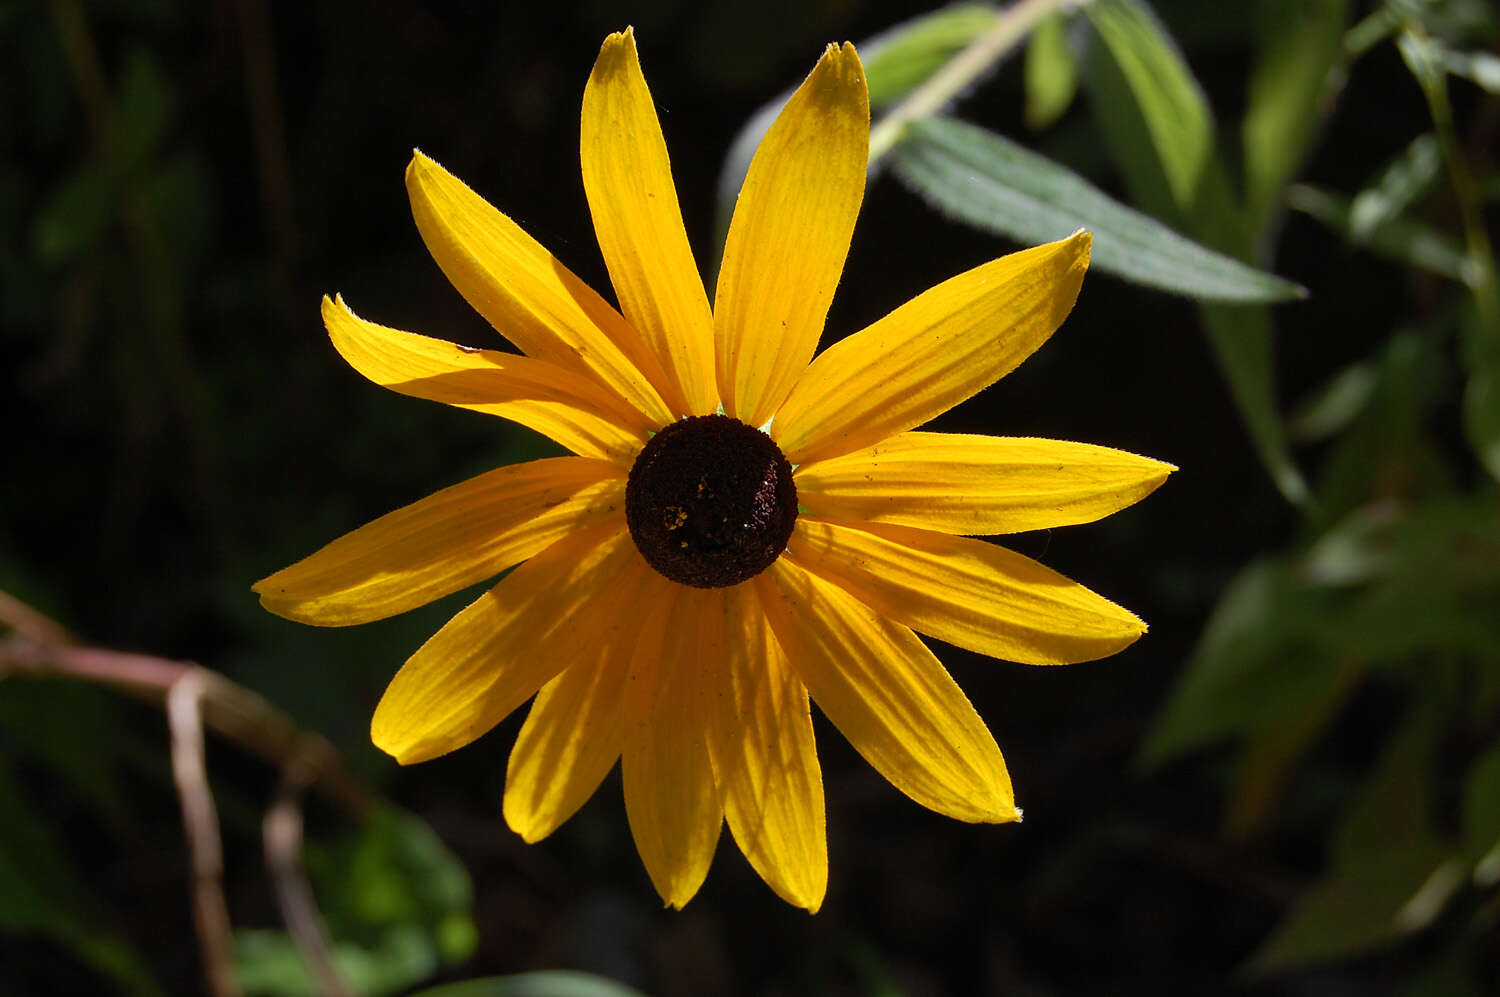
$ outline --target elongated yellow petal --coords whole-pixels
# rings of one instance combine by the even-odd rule
[[[696,894],[707,874],[723,822],[723,812],[715,785],[705,737],[705,719],[700,707],[702,674],[698,630],[707,597],[706,591],[671,584],[668,604],[633,603],[651,616],[637,640],[625,705],[629,718],[622,755],[622,780],[627,817],[642,861],[658,893],[669,906],[680,909]]]
[[[511,220],[428,157],[416,151],[405,175],[414,217],[428,249],[455,287],[496,329],[528,355],[567,368],[587,371],[657,427],[671,420],[672,414],[652,385],[664,382],[664,374],[637,332],[613,308]]]
[[[700,415],[714,413],[718,401],[713,358],[713,319],[701,277],[688,243],[661,128],[639,62],[632,29],[606,38],[585,89],[582,112],[581,151],[583,181],[599,243],[624,315],[650,346],[667,378],[655,386],[676,415]]]
[[[490,577],[542,551],[576,530],[623,515],[626,478],[619,466],[599,460],[565,456],[499,468],[443,490],[367,524],[253,586],[264,608],[286,618],[321,626],[344,626],[382,619],[441,598]]]
[[[624,703],[632,656],[644,623],[636,606],[669,605],[673,596],[670,583],[651,570],[638,574],[639,582],[610,640],[592,649],[592,653],[566,669],[543,688],[533,704],[510,757],[504,799],[504,814],[508,825],[529,843],[542,839],[571,817],[592,795],[621,754],[627,715]],[[659,644],[662,634],[658,626],[647,635]]]
[[[636,552],[623,523],[611,522],[574,534],[526,562],[446,624],[407,661],[388,686],[374,713],[372,741],[404,765],[427,760],[457,749],[481,736],[568,666],[583,659],[611,638],[632,586],[648,568]]]
[[[867,521],[906,525],[956,534],[989,535],[1092,522],[1130,505],[1156,489],[1174,469],[1173,465],[1105,447],[1052,440],[922,432],[906,432],[850,454],[797,467],[795,479],[799,504],[814,517],[850,522]]]
[[[807,369],[778,413],[771,432],[792,464],[801,464],[849,453],[924,423],[985,388],[1017,366],[1049,337],[1072,309],[1088,262],[1092,237],[1082,231],[1068,239],[1012,254],[978,267],[927,290],[872,325],[830,347]]]
[[[706,655],[705,667],[717,667],[711,696],[706,697],[710,754],[730,830],[751,865],[783,900],[816,913],[826,893],[828,867],[823,791],[806,690],[790,667],[765,618],[752,585],[741,585],[715,592],[718,603],[707,616],[721,617],[722,646]]]
[[[592,380],[548,362],[491,350],[477,350],[372,323],[356,316],[340,298],[336,301],[324,296],[321,312],[333,345],[355,370],[375,383],[404,394],[506,418],[542,433],[580,456],[605,458],[628,468],[651,432],[659,428]]]
[[[727,237],[714,304],[718,387],[726,413],[754,427],[769,421],[813,355],[847,255],[864,188],[868,155],[869,110],[865,74],[852,44],[830,45],[809,77],[788,101],[756,152],[739,195]]]
[[[800,517],[787,551],[803,567],[848,592],[874,611],[934,637],[983,654],[1029,664],[1066,664],[1109,656],[1134,642],[1147,628],[1137,617],[1040,563],[985,541],[899,526],[863,524],[857,529]]]
[[[922,805],[953,818],[973,822],[1006,822],[1020,819],[1003,757],[975,710],[935,657],[908,628],[880,617],[841,589],[807,572],[783,557],[753,580],[779,645],[819,707],[865,759],[897,788]]]

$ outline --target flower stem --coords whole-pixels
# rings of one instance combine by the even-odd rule
[[[1024,39],[1035,26],[1046,17],[1065,8],[1081,6],[1089,0],[1019,0],[999,13],[994,24],[955,56],[872,127],[869,142],[869,162],[873,165],[887,154],[900,138],[908,123],[938,113]]]
[[[1418,26],[1408,26],[1410,48],[1402,49],[1426,100],[1464,228],[1467,256],[1464,279],[1474,297],[1481,330],[1491,350],[1500,349],[1500,280],[1497,275],[1494,251],[1483,219],[1479,193],[1457,137],[1448,92],[1446,71],[1422,61],[1430,58],[1430,42]]]

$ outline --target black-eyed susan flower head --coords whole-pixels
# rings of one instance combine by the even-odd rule
[[[1023,664],[1063,664],[1114,654],[1146,630],[1137,617],[1042,565],[975,536],[1092,522],[1149,494],[1173,468],[1148,458],[1081,443],[920,432],[916,428],[1007,374],[1051,335],[1071,309],[1089,259],[1088,233],[997,259],[939,284],[813,359],[864,192],[869,118],[864,70],[852,45],[830,46],[759,145],[737,203],[711,308],[687,241],[662,135],[629,29],[606,39],[584,93],[581,153],[586,196],[620,309],[611,306],[510,220],[423,154],[414,155],[406,179],[419,232],[453,285],[521,354],[466,348],[361,320],[339,299],[323,301],[323,317],[336,349],[365,377],[400,392],[511,419],[550,437],[574,454],[492,470],[376,520],[254,586],[269,611],[316,625],[345,625],[385,618],[515,568],[426,642],[397,673],[375,711],[373,741],[405,765],[463,747],[535,696],[509,761],[503,809],[506,822],[527,841],[542,839],[573,814],[619,761],[629,822],[648,875],[668,905],[685,905],[705,879],[723,822],[764,881],[788,902],[816,911],[828,882],[823,795],[808,698],[892,784],[922,805],[966,822],[1019,819],[1002,753],[967,699],[917,633]]]

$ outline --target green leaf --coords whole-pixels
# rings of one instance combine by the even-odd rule
[[[332,939],[331,957],[338,972],[358,993],[372,995],[396,993],[432,975],[440,966],[460,964],[472,955],[478,940],[471,916],[472,888],[467,872],[425,823],[413,815],[390,809],[372,812],[353,837],[326,851],[309,843],[305,860]],[[269,997],[310,997],[320,991],[295,946],[284,932],[244,930],[235,933],[236,976],[247,994]]]
[[[31,239],[34,254],[43,266],[54,267],[65,264],[97,244],[113,219],[120,193],[118,181],[106,170],[97,164],[85,164],[61,181],[44,200],[33,221]]]
[[[1401,330],[1392,335],[1373,357],[1376,382],[1358,418],[1335,441],[1325,461],[1319,487],[1320,515],[1333,522],[1378,494],[1390,494],[1393,482],[1402,482],[1401,491],[1413,498],[1424,498],[1444,488],[1445,473],[1438,463],[1432,445],[1422,434],[1432,406],[1449,391],[1450,373],[1438,339],[1429,333]]]
[[[1039,130],[1053,123],[1065,113],[1075,97],[1079,84],[1079,67],[1067,39],[1068,18],[1061,14],[1055,14],[1040,22],[1029,38],[1025,54],[1024,77],[1026,94],[1025,123],[1031,130]]]
[[[1441,63],[1448,73],[1465,78],[1492,94],[1500,94],[1500,58],[1488,52],[1461,52],[1442,46],[1438,46]]]
[[[1352,202],[1341,195],[1308,185],[1297,184],[1287,189],[1288,206],[1309,216],[1342,235],[1352,243],[1365,247],[1378,254],[1416,268],[1462,282],[1467,268],[1465,251],[1460,245],[1426,225],[1406,217],[1391,218],[1359,237],[1355,235],[1352,222]]]
[[[1294,439],[1305,442],[1315,442],[1330,438],[1348,427],[1364,408],[1375,388],[1378,379],[1373,363],[1366,361],[1349,365],[1337,374],[1305,401],[1289,421],[1288,428]]]
[[[993,25],[998,14],[994,7],[981,3],[958,4],[912,19],[862,41],[857,45],[865,69],[872,110],[895,103],[923,83],[956,53]],[[788,90],[760,107],[739,130],[727,152],[717,181],[715,245],[722,249],[738,195],[756,149],[793,91]]]
[[[873,36],[858,46],[866,74],[872,111],[881,109],[903,98],[937,71],[956,53],[993,25],[998,15],[994,7],[979,2],[948,7],[914,19]]]
[[[1250,256],[1256,240],[1234,198],[1221,165],[1213,152],[1213,122],[1207,101],[1177,49],[1150,11],[1135,0],[1106,0],[1086,8],[1101,43],[1093,47],[1086,78],[1099,126],[1136,202],[1153,215],[1175,221],[1184,232],[1211,247],[1244,259]],[[1292,461],[1277,411],[1271,355],[1273,328],[1268,310],[1206,305],[1201,310],[1212,347],[1258,453],[1279,490],[1295,505],[1307,502],[1308,488]]]
[[[641,992],[606,978],[582,972],[552,970],[470,980],[442,985],[415,993],[411,997],[644,997]]]
[[[1500,363],[1492,362],[1471,374],[1465,389],[1463,402],[1465,431],[1470,443],[1481,462],[1494,478],[1500,479]]]
[[[1432,38],[1418,29],[1407,29],[1397,39],[1397,47],[1410,72],[1425,91],[1446,86],[1446,72],[1443,62],[1440,48]]]
[[[1486,41],[1497,28],[1496,14],[1491,0],[1384,0],[1384,5],[1397,20],[1419,24],[1430,34],[1455,44]]]
[[[127,52],[119,86],[118,115],[115,123],[120,143],[114,151],[114,167],[122,173],[136,168],[152,156],[164,138],[175,108],[175,96],[172,84],[156,53],[142,47],[136,47]]]
[[[1336,648],[1373,664],[1413,669],[1433,660],[1469,661],[1485,669],[1500,668],[1500,646],[1495,642],[1494,606],[1500,603],[1500,542],[1494,531],[1495,506],[1492,500],[1433,496],[1390,517],[1386,530],[1371,534],[1369,548],[1373,556],[1383,561],[1389,571],[1353,598],[1339,613],[1333,633]],[[1431,683],[1430,673],[1422,673],[1424,683]]]
[[[368,997],[394,994],[433,974],[440,966],[429,937],[414,924],[388,928],[374,944],[362,945],[336,941],[330,946],[329,959],[337,973],[353,992]],[[318,997],[323,991],[308,969],[300,951],[284,932],[252,929],[235,932],[232,958],[236,978],[246,997]]]
[[[1330,600],[1325,592],[1302,585],[1291,560],[1262,560],[1245,569],[1228,588],[1205,626],[1200,641],[1159,718],[1155,721],[1140,751],[1139,763],[1152,768],[1195,748],[1235,736],[1251,735],[1287,724],[1313,704],[1327,700],[1340,681],[1338,666],[1317,650],[1313,641]]]
[[[1137,0],[1101,0],[1084,8],[1144,125],[1158,169],[1175,204],[1181,207],[1197,202],[1200,186],[1213,158],[1213,121],[1207,100],[1175,45],[1149,8]],[[1121,93],[1105,94],[1105,101],[1120,101]]]
[[[1331,870],[1320,882],[1301,896],[1246,967],[1250,975],[1261,976],[1362,954],[1430,923],[1462,881],[1449,850],[1437,837],[1431,826],[1430,787],[1433,775],[1433,750],[1443,712],[1435,699],[1416,708],[1383,752],[1375,772],[1362,788],[1357,802],[1344,816],[1333,840]]]
[[[1273,356],[1273,326],[1269,309],[1260,307],[1205,306],[1200,311],[1211,346],[1229,384],[1232,396],[1249,432],[1258,455],[1281,494],[1295,505],[1303,505],[1310,499],[1307,485],[1291,458],[1283,426],[1276,405]]]
[[[467,914],[472,902],[472,885],[465,869],[425,822],[415,816],[390,809],[371,815],[351,848],[343,854],[336,880],[338,891],[334,909],[341,916],[361,924],[386,925],[412,922],[435,926],[452,913]]]
[[[1248,105],[1242,128],[1244,149],[1247,215],[1255,221],[1264,218],[1303,159],[1329,90],[1342,83],[1343,32],[1348,14],[1348,0],[1271,0],[1257,5],[1260,18],[1258,60],[1250,80]]]
[[[1500,742],[1496,742],[1472,764],[1466,777],[1464,790],[1463,839],[1465,852],[1472,862],[1479,862],[1500,848]]]
[[[1390,163],[1380,173],[1366,188],[1356,195],[1351,204],[1348,223],[1350,236],[1356,242],[1367,242],[1374,231],[1404,214],[1415,201],[1433,188],[1442,169],[1441,152],[1435,135],[1427,133],[1418,137]]]
[[[1201,300],[1248,302],[1286,300],[1304,292],[1296,285],[1198,245],[1150,217],[1117,202],[1074,173],[994,133],[948,118],[932,118],[911,123],[891,155],[897,176],[952,217],[985,230],[1030,243],[1056,240],[1080,228],[1090,229],[1094,238],[1091,266],[1138,283]]]

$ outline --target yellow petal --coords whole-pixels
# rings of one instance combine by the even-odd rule
[[[798,502],[812,516],[849,522],[868,521],[905,525],[957,534],[984,535],[1042,529],[1095,521],[1137,501],[1156,489],[1175,468],[1167,463],[1100,446],[1050,440],[920,432],[907,432],[847,455],[797,467],[795,478]]]
[[[672,584],[651,570],[639,575],[640,585],[611,639],[592,649],[592,653],[569,667],[540,690],[509,759],[503,809],[507,824],[527,842],[540,841],[573,815],[595,791],[621,753],[627,715],[623,705],[632,654],[638,643],[642,620],[636,606],[670,604]]]
[[[849,453],[926,422],[983,389],[1013,369],[1044,342],[1072,309],[1089,259],[1091,237],[1081,231],[1070,238],[1003,257],[955,277],[919,295],[869,327],[831,346],[807,369],[780,410],[771,431],[790,461],[797,465]]]
[[[670,584],[671,597],[665,605],[633,602],[649,618],[636,642],[625,705],[629,718],[622,755],[622,779],[627,816],[641,859],[658,893],[669,906],[680,909],[696,894],[708,872],[720,832],[723,813],[715,786],[705,736],[705,721],[700,709],[701,653],[698,630],[708,596],[705,590]]]
[[[581,137],[582,175],[597,237],[624,315],[650,347],[668,378],[655,386],[676,415],[698,415],[714,413],[719,399],[714,381],[713,320],[703,283],[688,244],[662,131],[640,66],[632,29],[606,38],[584,92]]]
[[[756,152],[739,195],[727,237],[714,304],[718,385],[726,413],[752,426],[762,426],[773,415],[812,356],[845,261],[864,188],[868,155],[869,108],[865,74],[852,44],[830,45],[809,77],[788,101]]]
[[[752,585],[740,585],[716,592],[719,603],[710,613],[722,617],[723,646],[707,655],[706,667],[718,669],[706,702],[710,754],[730,830],[749,863],[783,900],[816,913],[826,893],[828,867],[823,791],[806,690],[789,665],[766,620]]]
[[[441,598],[496,575],[584,527],[623,515],[626,478],[618,466],[595,459],[568,457],[539,460],[487,472],[386,515],[329,544],[312,555],[256,583],[263,607],[280,616],[316,625],[344,626],[382,619]]]
[[[416,151],[405,175],[414,217],[428,249],[455,287],[498,331],[528,355],[567,368],[587,371],[657,427],[671,421],[672,415],[652,384],[665,382],[659,365],[636,331],[613,308],[511,220],[429,158]]]
[[[650,570],[638,555],[622,523],[611,522],[574,534],[524,563],[437,632],[401,667],[377,706],[372,723],[372,741],[403,764],[425,761],[456,749],[480,737],[564,669],[610,639],[641,573]]]
[[[922,805],[954,818],[972,822],[1003,822],[1020,819],[1002,755],[975,710],[939,662],[910,629],[884,619],[835,586],[812,575],[783,557],[753,580],[779,644],[816,703],[854,748],[897,788]]]
[[[340,298],[336,301],[323,297],[322,314],[333,345],[354,369],[373,382],[400,393],[506,418],[543,434],[581,456],[606,458],[628,468],[651,432],[659,427],[587,377],[544,361],[490,350],[477,350],[379,325],[357,317]]]
[[[1133,643],[1147,628],[1137,617],[1040,563],[985,541],[899,526],[864,524],[858,529],[799,517],[787,553],[802,566],[843,589],[876,612],[933,637],[987,655],[1030,664],[1064,664],[1106,657]]]

